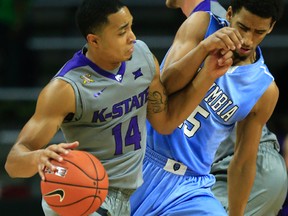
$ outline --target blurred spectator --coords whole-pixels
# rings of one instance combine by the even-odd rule
[[[31,28],[29,20],[30,11],[31,7],[31,0],[0,0],[0,71],[1,75],[0,82],[0,87],[7,86],[29,86],[34,85],[35,81],[35,74],[33,56],[31,50],[28,49],[28,40],[31,32]]]

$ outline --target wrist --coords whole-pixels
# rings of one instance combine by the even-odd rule
[[[218,77],[215,73],[211,72],[211,69],[204,66],[201,70],[202,79],[206,81],[205,82],[212,84],[213,84]]]
[[[202,52],[205,54],[206,57],[211,51],[209,48],[209,47],[205,41],[206,40],[202,40],[199,44],[199,46],[198,44],[199,48],[201,51]]]

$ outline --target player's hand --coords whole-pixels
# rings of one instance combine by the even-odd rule
[[[243,43],[243,40],[241,35],[237,29],[229,27],[224,27],[209,36],[201,42],[207,51],[208,52],[212,52],[219,49],[223,52],[227,52],[229,50],[233,50],[240,49]]]
[[[40,150],[39,149],[38,166],[38,172],[42,180],[45,180],[44,171],[45,167],[46,168],[52,171],[56,171],[57,168],[51,163],[51,160],[55,160],[59,162],[61,162],[63,161],[63,157],[60,155],[67,155],[71,149],[74,149],[79,146],[79,142],[76,141],[72,143],[65,143],[55,144],[51,145],[44,149]]]
[[[206,58],[204,63],[204,67],[207,67],[209,72],[209,76],[213,78],[214,79],[216,79],[225,74],[229,68],[230,67],[232,66],[233,62],[233,52],[229,50],[225,52],[224,52],[220,50],[215,50],[215,51],[210,53]]]

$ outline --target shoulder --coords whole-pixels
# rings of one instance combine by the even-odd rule
[[[39,95],[37,102],[35,113],[35,115],[41,116],[47,118],[52,118],[59,117],[60,119],[64,119],[67,114],[70,113],[74,113],[75,111],[75,97],[74,92],[71,86],[66,82],[62,80],[55,79],[51,81],[42,89],[42,90]]]
[[[251,68],[255,67],[264,74],[268,77],[268,79],[274,80],[274,78],[268,67],[265,63],[264,57],[262,53],[261,48],[258,46],[256,50],[258,60],[257,61],[257,62],[251,65]]]
[[[191,14],[183,23],[179,29],[186,28],[186,29],[190,28],[200,30],[195,27],[200,27],[205,29],[208,25],[209,22],[211,18],[211,12],[203,11],[199,11]]]
[[[189,42],[189,40],[194,38],[197,39],[197,42],[202,41],[209,25],[210,19],[210,13],[208,12],[199,11],[194,13],[187,18],[182,24],[178,30],[175,39],[184,42]]]
[[[73,103],[75,100],[75,96],[74,91],[71,85],[67,82],[63,80],[59,79],[53,79],[46,85],[40,93],[38,101],[39,100],[44,100],[46,105],[47,104],[54,105],[54,106],[58,104],[59,103],[68,103],[66,104]]]
[[[134,47],[134,51],[132,61],[137,59],[135,59],[135,56],[138,60],[143,61],[144,61],[144,59],[148,60],[150,64],[154,61],[154,56],[152,52],[150,50],[146,43],[140,40],[136,40],[135,43]]]
[[[182,23],[192,23],[196,22],[196,23],[204,21],[207,22],[208,19],[209,21],[211,14],[212,16],[212,13],[208,11],[198,11],[193,13]]]
[[[274,80],[269,86],[261,97],[257,102],[253,108],[254,113],[259,113],[257,114],[261,117],[259,118],[264,118],[264,121],[262,122],[266,123],[272,114],[276,106],[279,96],[279,91],[278,87],[275,82]]]
[[[276,98],[274,99],[278,100],[279,93],[279,89],[275,81],[273,81],[267,89],[265,93],[267,92],[269,98],[268,100],[269,102],[272,98]]]
[[[56,93],[57,92],[61,91],[65,92],[70,90],[68,89],[72,89],[71,84],[64,80],[56,78],[53,79],[47,84],[43,90],[50,92]]]

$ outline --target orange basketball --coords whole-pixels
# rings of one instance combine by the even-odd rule
[[[104,201],[108,192],[108,176],[101,162],[94,156],[88,152],[76,150],[72,150],[67,156],[63,156],[64,161],[60,163],[53,160],[52,162],[57,168],[57,172],[52,172],[48,169],[44,169],[45,181],[41,181],[41,192],[43,197],[49,206],[58,214],[62,216],[73,216],[88,215],[96,211]]]

